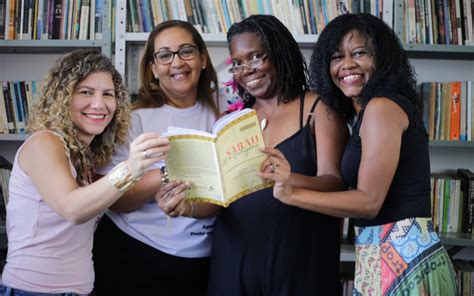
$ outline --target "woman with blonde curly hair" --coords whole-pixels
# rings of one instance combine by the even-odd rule
[[[38,104],[33,112],[29,125],[30,136],[20,148],[15,157],[10,182],[10,191],[7,215],[8,252],[6,265],[2,275],[1,295],[79,295],[88,294],[93,290],[94,274],[91,250],[95,226],[101,213],[113,203],[138,180],[148,166],[165,158],[169,149],[168,140],[153,133],[143,134],[131,143],[129,157],[114,168],[106,177],[93,183],[92,177],[95,168],[103,165],[109,160],[115,145],[125,143],[130,120],[128,96],[121,77],[107,57],[93,50],[76,50],[61,57],[45,77]]]

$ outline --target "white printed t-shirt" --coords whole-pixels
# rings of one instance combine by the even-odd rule
[[[119,213],[109,209],[106,213],[119,228],[130,236],[148,245],[165,253],[176,256],[190,258],[205,257],[210,256],[213,226],[215,218],[201,219],[193,219],[184,217],[168,218],[158,206],[156,202],[152,200],[134,211]],[[106,166],[98,170],[97,173],[104,175],[122,161],[128,159],[130,143],[144,132],[156,132],[161,134],[167,130],[168,126],[197,129],[209,132],[216,118],[212,110],[197,102],[194,106],[184,109],[175,108],[168,105],[158,108],[139,109],[132,112],[132,122],[127,142],[115,149],[112,159]]]

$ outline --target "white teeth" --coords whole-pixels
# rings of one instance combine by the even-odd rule
[[[102,119],[106,116],[104,115],[100,115],[86,114],[87,117],[94,119]]]
[[[351,81],[356,80],[361,78],[359,77],[363,76],[359,74],[353,74],[351,75],[350,75],[343,77],[343,80],[346,81]]]
[[[186,74],[175,74],[173,75],[175,79],[182,79],[186,77]]]
[[[261,80],[261,78],[257,78],[257,79],[252,80],[246,83],[247,86],[252,87],[258,84]]]

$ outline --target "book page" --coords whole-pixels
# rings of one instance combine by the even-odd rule
[[[221,130],[218,135],[217,144],[220,165],[223,179],[225,199],[227,204],[250,193],[268,187],[273,185],[256,175],[261,167],[262,162],[266,159],[266,156],[260,149],[264,147],[263,138],[255,111],[253,110],[235,119]]]
[[[214,203],[222,205],[224,200],[221,178],[218,168],[217,156],[214,140],[216,139],[197,135],[176,135],[174,136],[169,136],[171,148],[168,156],[166,160],[166,166],[170,180],[181,179],[181,180],[190,181],[192,185],[187,198],[194,200],[200,200]]]
[[[212,128],[211,133],[217,135],[223,128],[227,128],[227,125],[235,119],[240,117],[248,113],[251,113],[256,111],[250,108],[246,108],[241,110],[230,113],[220,118],[214,123]]]

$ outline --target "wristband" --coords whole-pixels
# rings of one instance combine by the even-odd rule
[[[123,161],[113,168],[107,175],[107,177],[111,184],[118,189],[122,193],[126,191],[132,187],[139,179],[139,177],[133,177],[130,172],[127,166],[125,161]]]

